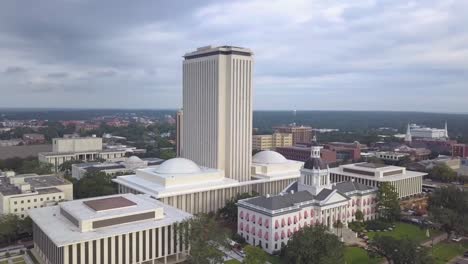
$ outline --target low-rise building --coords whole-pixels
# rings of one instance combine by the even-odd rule
[[[116,195],[92,198],[60,203],[56,206],[30,210],[30,216],[33,221],[34,253],[43,263],[62,264],[84,263],[88,264],[105,263],[178,263],[186,260],[190,249],[183,239],[184,230],[180,223],[191,217],[191,215],[164,204],[148,196],[129,194]]]
[[[5,172],[0,178],[0,214],[14,214],[21,218],[27,217],[29,209],[38,208],[54,205],[60,201],[73,199],[73,185],[65,179],[51,175],[45,175],[29,174],[17,175],[13,172]]]
[[[44,135],[43,134],[33,133],[23,134],[23,140],[25,144],[42,144],[46,143],[46,140]]]
[[[353,180],[358,183],[373,187],[379,187],[382,182],[387,182],[394,186],[400,198],[403,198],[416,195],[422,193],[422,182],[423,178],[427,173],[412,171],[410,171],[403,167],[369,163],[361,163],[349,164],[330,169],[331,181],[337,183]]]
[[[42,152],[38,154],[39,161],[51,164],[56,171],[60,165],[66,161],[74,160],[91,161],[99,159],[110,160],[118,160],[124,158],[127,150],[117,149],[103,149],[102,138],[94,137],[81,137],[69,136],[71,137],[57,138],[52,139],[52,152]]]
[[[103,172],[111,176],[122,175],[134,174],[137,169],[147,168],[150,167],[154,167],[161,164],[165,160],[157,158],[145,158],[141,159],[136,156],[132,156],[121,161],[111,162],[100,162],[82,163],[72,164],[72,177],[76,179],[81,179],[86,173],[97,172]]]
[[[293,160],[305,162],[310,156],[310,146],[304,145],[295,145],[297,146],[285,147],[281,147],[276,149],[277,152],[281,154],[286,158],[290,160]],[[325,148],[321,149],[321,157],[325,162],[329,164],[333,163],[337,161],[337,154],[335,151],[328,149]]]
[[[285,147],[292,146],[293,142],[291,133],[274,133],[271,135],[254,135],[252,138],[252,145],[253,150],[273,150],[279,147]]]
[[[453,144],[452,147],[452,157],[468,158],[468,144]]]
[[[23,140],[19,139],[11,139],[9,140],[0,140],[0,147],[4,147],[17,146],[21,144],[23,144]]]
[[[386,151],[388,152],[377,152],[375,153],[375,157],[385,161],[393,161],[393,162],[402,160],[406,157],[409,157],[410,155],[406,153],[394,152]]]
[[[269,253],[278,252],[288,241],[293,234],[305,226],[324,225],[333,230],[335,224],[340,222],[345,226],[356,219],[356,212],[361,211],[365,220],[376,219],[376,199],[378,191],[376,187],[372,187],[353,181],[337,183],[330,183],[330,169],[320,158],[320,147],[312,147],[312,156],[305,162],[301,172],[300,179],[289,186],[278,195],[268,195],[245,199],[238,201],[238,222],[237,233],[245,239],[247,243],[260,247]]]
[[[272,128],[276,131],[275,132],[292,134],[292,137],[293,145],[300,144],[310,144],[312,141],[313,135],[312,131],[312,127],[308,126],[297,126],[294,124],[291,125],[285,126],[279,126]]]

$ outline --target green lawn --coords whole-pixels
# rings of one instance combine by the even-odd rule
[[[364,264],[362,263],[371,264],[375,264],[380,263],[382,262],[382,258],[370,258],[366,251],[366,250],[363,249],[358,247],[346,247],[345,250],[344,257],[345,255],[345,260],[347,264]]]
[[[272,264],[280,264],[282,263],[280,258],[277,256],[268,255],[267,257],[267,261],[271,263]]]
[[[396,226],[394,230],[385,232],[367,232],[367,236],[371,239],[377,235],[386,236],[391,236],[397,239],[401,239],[407,237],[416,241],[420,243],[428,239],[426,235],[426,230],[422,229],[415,225],[406,223],[396,223]],[[430,235],[433,236],[440,234],[440,231],[436,230],[430,230]]]
[[[468,250],[468,243],[463,243],[465,244],[444,241],[434,246],[433,252],[433,256],[436,264],[442,264],[446,263],[455,257],[461,255],[467,250]]]

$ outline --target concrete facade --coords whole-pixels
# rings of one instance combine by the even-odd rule
[[[247,181],[251,178],[249,174],[251,160],[252,138],[252,93],[253,53],[247,49],[227,46],[215,47],[210,46],[197,49],[197,51],[185,54],[185,59],[183,63],[183,107],[184,111],[182,137],[183,142],[181,156],[194,161],[201,166],[220,169],[225,172],[226,177],[241,181]]]
[[[292,146],[293,142],[291,133],[275,133],[271,135],[254,135],[252,138],[252,145],[254,150],[274,150],[279,147],[287,147]]]
[[[335,183],[354,180],[355,182],[363,184],[367,186],[375,187],[379,187],[382,182],[387,182],[394,186],[400,198],[408,197],[420,194],[422,193],[422,184],[423,178],[427,173],[416,172],[407,170],[403,167],[364,163],[358,163],[354,164],[342,165],[338,167],[330,169],[331,181]]]
[[[188,255],[189,249],[182,240],[183,230],[180,223],[191,217],[191,215],[163,204],[149,197],[141,195],[126,194],[79,200],[62,203],[58,206],[31,210],[31,217],[33,221],[34,243],[34,252],[44,264],[77,264],[84,263],[88,264],[125,263],[177,263],[185,261]],[[110,209],[96,210],[90,207],[85,203],[108,199],[104,203],[116,205]],[[129,202],[130,206],[119,206],[120,201],[113,202],[115,198]]]
[[[117,160],[125,157],[126,150],[110,149],[103,150],[102,143],[102,138],[92,137],[78,138],[80,137],[73,137],[69,138],[53,138],[52,152],[44,152],[38,153],[38,159],[42,162],[52,164],[56,172],[59,166],[66,161],[74,160],[89,161],[93,161],[97,159],[112,160]]]
[[[15,175],[11,172],[6,172],[4,176],[0,176],[0,214],[14,214],[21,218],[28,216],[28,210],[36,208],[40,208],[54,205],[61,201],[69,200],[73,200],[73,185],[65,179],[50,175],[41,175],[33,174]]]

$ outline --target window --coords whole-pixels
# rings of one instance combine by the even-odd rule
[[[43,201],[43,198],[40,198],[40,201]]]
[[[14,212],[17,212],[17,209],[14,209]]]
[[[14,201],[15,206],[17,203],[17,201]]]
[[[265,243],[265,248],[268,249],[268,243]]]
[[[278,244],[276,242],[275,245],[275,251],[278,247]]]
[[[21,204],[24,204],[24,201],[22,199]]]
[[[30,203],[30,200],[27,200],[27,203]]]
[[[21,214],[21,218],[24,218],[24,214]]]
[[[62,199],[62,197],[60,196],[58,196],[58,199]]]
[[[48,196],[46,200],[49,201],[50,198]]]
[[[34,202],[37,202],[37,199],[34,199]]]
[[[24,208],[21,208],[21,211],[24,211]]]

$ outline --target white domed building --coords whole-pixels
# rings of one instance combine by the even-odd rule
[[[167,160],[155,167],[138,169],[134,175],[120,176],[113,180],[119,185],[119,193],[148,194],[165,203],[190,213],[206,213],[215,211],[224,206],[226,201],[241,193],[253,191],[262,194],[276,194],[292,183],[298,180],[303,162],[288,160],[279,153],[272,151],[263,151],[254,155],[252,159],[250,180],[242,182],[225,177],[223,170],[200,166],[191,160],[179,157]],[[136,158],[131,161],[137,163]]]
[[[303,162],[291,160],[286,159],[283,155],[277,152],[269,150],[267,150],[256,153],[252,158],[251,174],[253,179],[271,179],[273,178],[278,179],[278,177],[289,178],[294,177],[299,178],[300,174],[300,170],[303,164]]]

